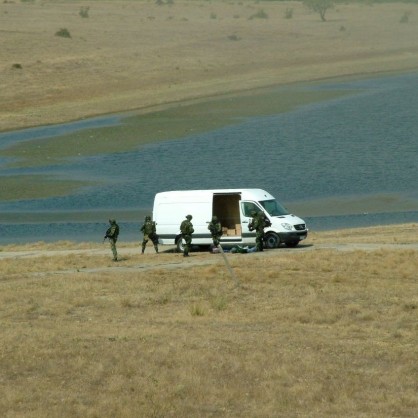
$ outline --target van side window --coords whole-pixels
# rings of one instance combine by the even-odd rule
[[[258,212],[260,209],[255,203],[251,202],[241,202],[241,206],[243,214],[247,217],[251,217],[251,212],[254,211]]]

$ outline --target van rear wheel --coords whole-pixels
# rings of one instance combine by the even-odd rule
[[[280,239],[278,235],[277,234],[273,232],[270,232],[266,234],[265,239],[265,247],[268,249],[273,249],[278,247],[280,243]]]
[[[185,241],[181,236],[177,239],[176,244],[176,248],[177,252],[183,253],[184,251]]]

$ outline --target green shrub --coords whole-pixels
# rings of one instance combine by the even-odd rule
[[[220,295],[221,296],[214,297],[212,301],[211,302],[212,307],[216,310],[221,311],[225,310],[227,307],[227,300],[224,296]]]
[[[88,18],[89,16],[89,6],[85,6],[85,7],[82,6],[79,11],[79,15],[83,18]]]
[[[335,0],[303,0],[303,4],[309,9],[315,12],[319,13],[320,17],[322,21],[326,21],[325,15],[328,9],[330,9],[334,7]]]
[[[231,35],[230,36],[229,34],[228,39],[233,41],[237,41],[241,39],[238,35],[234,34]]]
[[[62,28],[56,32],[55,35],[56,36],[67,38],[71,38],[71,35],[69,31],[65,28]]]
[[[190,312],[192,316],[204,316],[205,312],[203,307],[197,304],[193,304],[190,308]]]
[[[262,9],[261,8],[258,12],[250,16],[249,19],[250,20],[255,19],[253,18],[267,19],[268,17],[267,13]]]
[[[291,19],[293,16],[293,8],[286,8],[285,13],[284,15],[285,19]]]
[[[400,21],[400,23],[407,23],[409,22],[409,18],[411,14],[410,10],[409,12],[403,12],[405,13],[401,16]]]

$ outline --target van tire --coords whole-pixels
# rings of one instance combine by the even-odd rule
[[[177,238],[176,244],[176,248],[177,252],[183,253],[184,251],[184,247],[185,243],[182,237],[181,236]]]
[[[265,248],[270,249],[278,248],[278,247],[280,244],[280,239],[278,235],[276,233],[272,232],[268,232],[265,236],[265,240],[264,238],[265,244]]]

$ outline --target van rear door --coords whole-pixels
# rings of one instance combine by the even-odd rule
[[[217,216],[218,219],[222,226],[223,234],[221,240],[223,242],[241,242],[242,238],[242,231],[240,215],[240,209],[241,193],[214,193],[213,197],[212,216]]]

